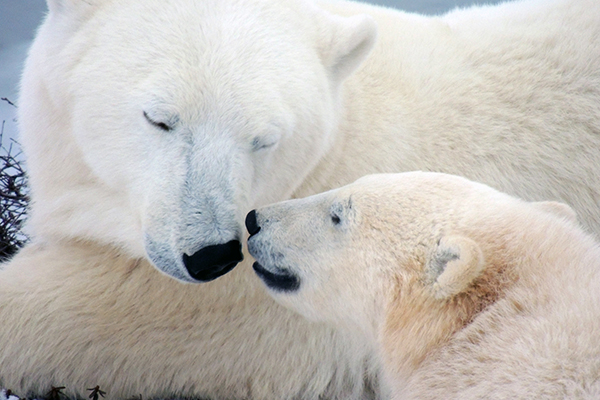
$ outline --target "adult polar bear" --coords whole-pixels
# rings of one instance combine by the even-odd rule
[[[271,302],[247,264],[215,281],[201,285],[184,285],[159,273],[154,267],[182,281],[210,280],[229,271],[239,259],[243,215],[253,207],[290,197],[307,195],[349,182],[367,173],[421,169],[460,174],[530,200],[556,199],[571,204],[587,228],[600,235],[600,172],[600,4],[593,0],[528,1],[454,12],[441,18],[427,18],[350,2],[324,2],[314,6],[302,0],[119,0],[48,0],[50,12],[32,47],[24,72],[20,110],[22,140],[28,159],[33,202],[30,224],[33,242],[0,271],[0,384],[18,393],[47,391],[51,385],[66,385],[70,394],[85,396],[85,388],[99,384],[111,397],[180,395],[231,398],[360,398],[376,384],[377,367],[368,349],[322,325],[309,323]]]

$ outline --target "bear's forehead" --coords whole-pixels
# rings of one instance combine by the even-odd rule
[[[130,0],[119,2],[118,7],[104,7],[96,10],[94,19],[104,25],[121,32],[127,32],[131,35],[141,34],[146,35],[148,40],[158,44],[169,41],[164,39],[175,36],[181,38],[187,36],[193,39],[209,38],[212,43],[225,42],[232,44],[243,42],[253,43],[248,37],[260,37],[272,45],[280,44],[282,37],[292,39],[297,36],[297,29],[306,28],[306,22],[301,22],[295,13],[302,2],[291,2],[279,1],[266,3],[260,0],[211,0],[207,1],[187,0],[150,0],[144,1]],[[144,16],[133,20],[132,15]],[[276,30],[277,36],[269,41]],[[124,35],[123,40],[127,41],[128,37]],[[172,41],[170,45],[178,45]]]
[[[112,51],[116,52],[120,50],[129,51],[133,54],[148,52],[154,57],[172,60],[174,66],[180,65],[188,69],[200,64],[205,71],[213,65],[217,68],[224,68],[231,64],[234,68],[241,68],[252,62],[261,64],[264,59],[272,63],[289,54],[299,54],[306,46],[300,45],[301,37],[291,26],[285,27],[278,23],[269,23],[250,11],[242,12],[238,10],[234,12],[211,10],[194,12],[193,8],[182,13],[179,8],[158,8],[154,11],[142,9],[151,5],[139,1],[139,11],[137,3],[129,8],[122,7],[115,14],[97,16],[93,28],[97,37],[95,45],[101,46],[110,46]],[[140,13],[144,15],[144,19],[131,23],[131,13]]]
[[[240,120],[240,125],[246,125],[249,121],[257,124],[288,128],[287,115],[273,121],[273,114],[289,114],[288,110],[279,110],[287,97],[310,97],[306,89],[301,89],[308,82],[321,82],[321,70],[310,68],[319,58],[314,48],[299,44],[303,36],[295,34],[291,24],[275,23],[276,15],[285,13],[275,6],[261,7],[257,1],[194,1],[182,0],[164,2],[150,1],[128,1],[118,6],[100,10],[86,31],[93,31],[95,40],[81,34],[80,40],[94,40],[94,46],[86,46],[87,55],[82,63],[88,62],[89,69],[105,75],[110,74],[112,79],[128,83],[128,92],[133,92],[134,82],[139,81],[140,96],[150,91],[153,97],[146,101],[163,105],[167,110],[160,112],[184,114],[187,107],[194,112],[187,118],[194,121],[199,113],[209,119],[210,115],[221,116],[228,121]],[[98,68],[96,61],[100,56],[105,60],[106,67]],[[297,104],[309,103],[310,99],[301,98],[293,102]],[[132,23],[131,15],[145,16]],[[256,121],[266,115],[266,121]],[[179,115],[185,121],[186,115]]]

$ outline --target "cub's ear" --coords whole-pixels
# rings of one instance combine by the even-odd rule
[[[535,202],[531,203],[536,207],[546,212],[575,223],[578,223],[577,215],[573,209],[569,206],[563,203],[558,202],[554,201],[542,201],[540,202]]]
[[[432,285],[432,289],[435,297],[439,299],[449,298],[467,289],[477,277],[481,274],[484,269],[484,260],[482,252],[478,244],[472,240],[466,237],[453,235],[442,238],[430,255],[426,269],[426,272]]]
[[[346,78],[365,60],[375,43],[377,35],[377,26],[373,18],[365,14],[348,17],[344,17],[323,13],[320,19],[324,27],[320,33],[320,44],[319,48],[324,65],[330,72],[332,77],[337,83],[342,82]]]

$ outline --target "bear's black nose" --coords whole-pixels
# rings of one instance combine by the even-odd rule
[[[260,227],[257,222],[256,214],[256,210],[251,210],[247,215],[245,221],[245,225],[250,235],[251,236],[259,232],[261,228]]]
[[[205,247],[190,256],[184,253],[183,258],[184,264],[189,273],[194,279],[205,282],[213,280],[231,271],[243,258],[240,241],[236,240],[232,240],[224,244],[213,245]]]

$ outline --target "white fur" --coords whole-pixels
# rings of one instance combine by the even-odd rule
[[[0,272],[0,321],[11,321],[0,328],[0,382],[14,390],[46,390],[50,384],[67,385],[72,394],[99,383],[114,395],[160,395],[174,392],[229,398],[359,398],[376,370],[369,351],[321,325],[309,325],[269,300],[252,278],[248,262],[218,281],[200,286],[182,286],[156,273],[151,266],[183,282],[193,281],[181,263],[181,255],[243,235],[242,220],[247,210],[267,203],[326,190],[373,172],[421,169],[458,173],[530,200],[559,200],[572,205],[587,229],[600,234],[599,126],[600,4],[592,0],[529,1],[456,11],[440,18],[428,18],[351,2],[319,2],[316,6],[301,0],[150,0],[49,0],[50,12],[33,45],[23,75],[19,115],[32,192],[30,230],[33,243]],[[144,116],[172,127],[169,133],[155,127]],[[90,286],[98,288],[93,297],[85,294]]]
[[[600,246],[574,222],[564,218],[565,205],[558,214],[547,212],[548,204],[528,203],[502,194],[483,185],[450,175],[418,172],[370,176],[343,188],[303,199],[289,201],[258,209],[256,215],[260,231],[249,239],[250,251],[264,268],[276,274],[282,271],[297,277],[299,284],[295,290],[283,290],[265,281],[278,301],[312,320],[328,322],[340,330],[363,338],[366,347],[376,349],[382,363],[385,384],[394,400],[423,399],[565,399],[598,399],[600,394]],[[341,222],[332,223],[332,209],[336,215]]]

